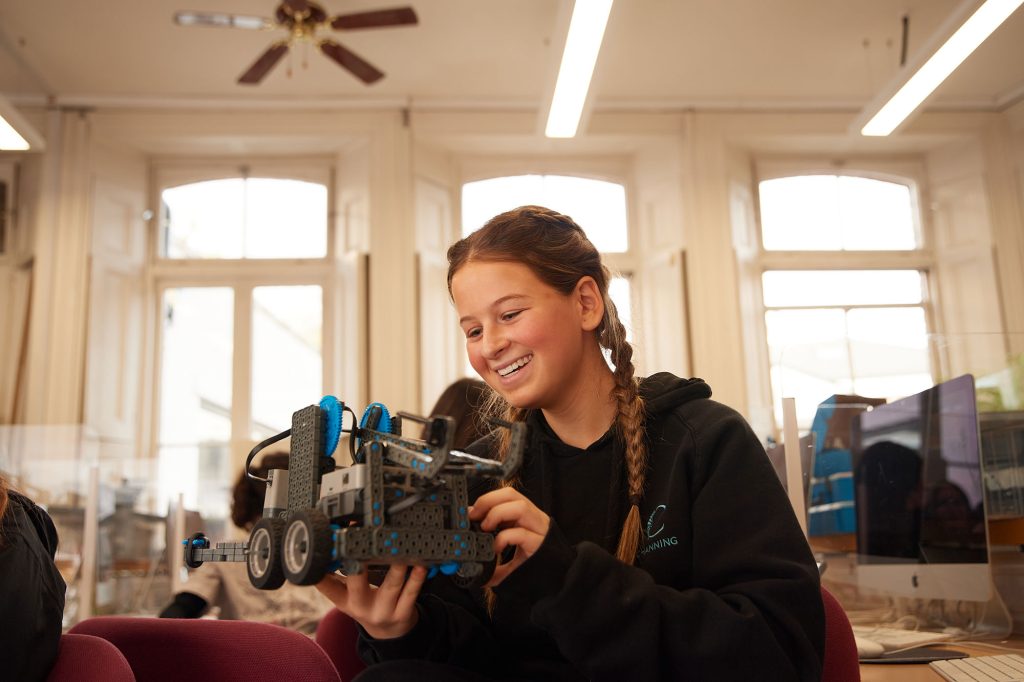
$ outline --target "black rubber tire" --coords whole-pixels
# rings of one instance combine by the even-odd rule
[[[250,534],[249,545],[249,552],[246,563],[250,583],[259,590],[276,590],[284,584],[285,576],[282,568],[281,549],[285,528],[285,520],[277,518],[263,518],[258,521]]]
[[[202,548],[208,547],[210,543],[206,539],[205,534],[201,532],[193,533],[185,542],[184,553],[184,562],[188,568],[195,569],[202,565],[204,561],[194,559],[195,541],[198,540],[204,541]]]
[[[321,581],[327,573],[332,562],[331,550],[333,536],[328,519],[324,513],[317,509],[309,509],[295,513],[288,522],[282,546],[281,558],[285,576],[289,582],[298,585],[314,585]]]
[[[465,575],[463,568],[468,563],[463,563],[456,572],[450,576],[453,583],[457,586],[464,589],[470,589],[483,587],[490,579],[493,575],[496,567],[496,557],[487,561],[475,563],[481,567],[480,572],[475,575],[469,576]]]

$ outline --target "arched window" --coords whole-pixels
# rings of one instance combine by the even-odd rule
[[[495,215],[523,205],[540,205],[567,215],[577,222],[617,274],[610,283],[609,292],[627,332],[627,338],[632,338],[631,272],[616,259],[629,252],[630,245],[625,190],[623,185],[607,181],[575,176],[551,175],[521,175],[492,178],[464,184],[462,190],[462,232],[464,236],[479,228]],[[471,376],[475,373],[466,361],[466,373]]]
[[[173,259],[322,258],[327,254],[327,188],[324,184],[290,179],[237,177],[202,181],[165,189],[161,195],[164,217],[163,256]]]
[[[228,488],[246,451],[255,443],[290,427],[291,413],[321,396],[325,373],[323,353],[330,267],[328,258],[329,168],[324,167],[319,177],[307,169],[303,177],[287,177],[286,172],[268,173],[266,178],[196,168],[157,170],[161,216],[153,271],[157,289],[160,325],[157,331],[156,416],[153,445],[160,459],[161,494],[172,496],[183,490],[187,505],[214,519],[225,517]]]
[[[783,397],[795,397],[800,427],[808,427],[818,403],[833,394],[855,394],[867,397],[894,398],[918,392],[933,384],[928,349],[927,262],[921,252],[922,238],[914,188],[906,182],[849,175],[820,174],[788,176],[762,180],[759,185],[763,306],[777,423],[781,423],[780,404]]]

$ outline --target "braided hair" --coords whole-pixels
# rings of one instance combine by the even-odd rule
[[[633,349],[626,339],[626,332],[608,292],[611,273],[602,263],[599,253],[580,227],[570,217],[539,206],[522,206],[494,217],[481,228],[451,246],[447,253],[449,265],[447,279],[450,296],[453,276],[466,264],[474,261],[515,262],[525,265],[542,281],[564,295],[569,295],[582,277],[592,277],[598,286],[604,305],[604,316],[595,331],[600,346],[609,351],[615,386],[612,393],[617,407],[616,434],[624,449],[629,511],[622,529],[616,553],[618,559],[628,564],[634,563],[640,540],[641,528],[639,510],[646,474],[647,447],[644,431],[645,410],[632,360]],[[485,414],[512,422],[525,420],[528,410],[511,406],[496,391],[492,391],[482,408]],[[502,428],[499,432],[499,457],[503,459],[508,449],[511,434]],[[513,479],[508,485],[517,485]]]

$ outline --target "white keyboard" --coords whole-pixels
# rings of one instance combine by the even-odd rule
[[[854,626],[853,630],[856,637],[862,639],[872,641],[881,645],[886,652],[901,649],[911,648],[944,641],[950,639],[952,635],[945,633],[902,629],[898,628],[869,626]]]
[[[951,682],[1024,682],[1024,657],[1014,654],[990,655],[949,660],[933,661],[928,664],[947,680]]]

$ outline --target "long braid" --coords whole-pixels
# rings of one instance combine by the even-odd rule
[[[643,399],[640,395],[632,361],[633,349],[626,339],[626,331],[609,296],[604,293],[605,314],[600,335],[601,344],[610,350],[616,385],[612,392],[617,404],[618,413],[616,419],[619,437],[625,450],[625,461],[629,510],[622,529],[616,553],[617,558],[624,563],[633,565],[639,547],[641,527],[639,507],[645,485],[647,461],[647,445],[645,437],[645,408]]]

